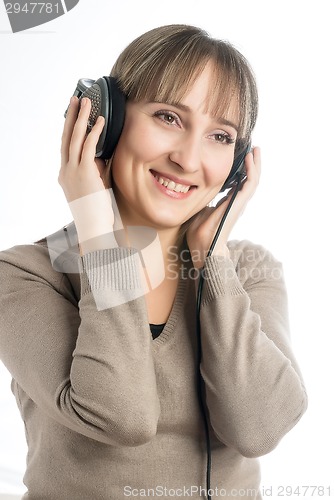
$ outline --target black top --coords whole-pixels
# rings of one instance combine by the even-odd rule
[[[158,337],[161,333],[162,332],[165,325],[165,323],[163,324],[150,324],[150,327],[153,340],[154,339]]]

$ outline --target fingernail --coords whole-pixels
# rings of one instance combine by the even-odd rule
[[[87,98],[82,98],[81,101],[81,107],[84,107],[87,102]]]

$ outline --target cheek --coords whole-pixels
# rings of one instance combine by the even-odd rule
[[[124,183],[129,182],[131,178],[134,166],[139,162],[140,158],[143,158],[143,153],[145,149],[145,136],[139,128],[139,130],[131,125],[130,121],[128,119],[124,125],[122,133],[115,150],[112,165],[112,177],[115,183],[120,186]]]
[[[219,190],[222,186],[226,180],[231,170],[233,162],[233,154],[228,154],[221,157],[212,161],[211,166],[206,171],[206,176],[207,184],[213,187],[213,189],[217,188]]]
[[[139,122],[135,119],[131,119],[126,120],[123,131],[116,150],[115,157],[116,162],[129,163],[134,166],[138,163],[141,164],[155,159],[162,154],[166,149],[166,144],[155,132],[154,128],[144,120]]]

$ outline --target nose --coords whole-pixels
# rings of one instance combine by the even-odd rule
[[[172,150],[169,155],[169,159],[174,163],[178,165],[184,172],[188,172],[190,173],[198,171],[200,168],[202,160],[202,147],[201,142],[199,138],[192,134],[187,134],[189,135],[183,137],[174,145]]]

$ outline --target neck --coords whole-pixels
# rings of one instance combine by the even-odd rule
[[[147,226],[147,221],[141,221],[139,217],[135,218],[130,218],[122,214],[121,218],[124,231],[117,231],[116,239],[120,245],[131,246],[142,250],[153,242],[153,239],[159,243],[155,247],[163,256],[164,262],[167,263],[170,253],[173,252],[173,257],[180,247],[181,239],[179,236],[180,230],[180,226],[166,228],[166,227]]]
[[[169,278],[172,276],[175,280],[175,275],[178,271],[180,263],[179,258],[180,243],[179,232],[179,228],[174,228],[158,229],[151,227],[128,225],[124,224],[124,230],[117,232],[116,237],[119,246],[126,246],[134,248],[143,253],[142,256],[145,261],[145,266],[149,265],[152,270],[160,276],[163,268],[165,278]]]
[[[158,235],[161,247],[162,253],[164,256],[165,260],[168,260],[170,253],[174,254],[178,251],[180,246],[179,237],[179,228],[174,228],[170,229],[157,230]]]

